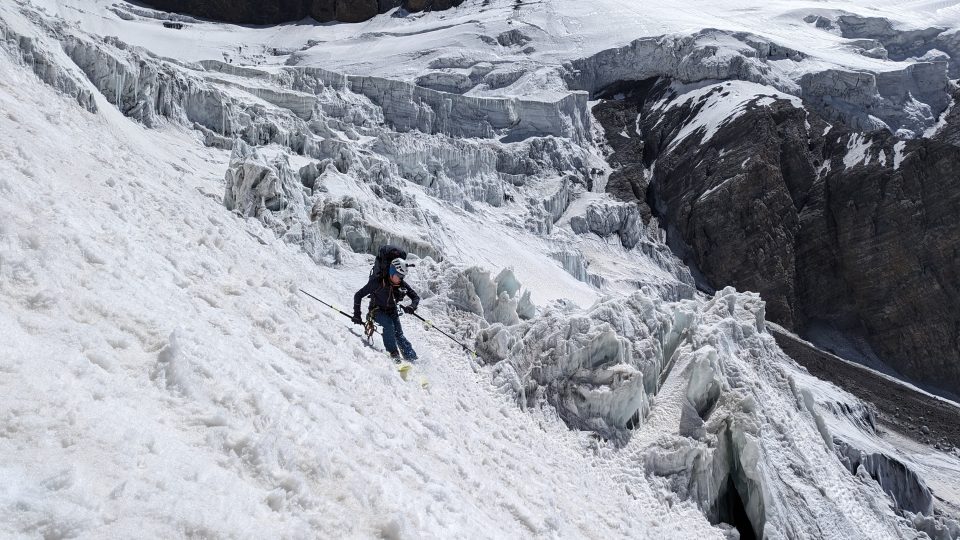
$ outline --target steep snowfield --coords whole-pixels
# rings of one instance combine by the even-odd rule
[[[643,223],[637,209],[602,192],[608,170],[584,93],[547,85],[528,97],[537,80],[520,81],[506,98],[457,94],[408,84],[428,60],[406,57],[424,25],[477,14],[479,25],[501,25],[504,2],[400,20],[385,16],[361,25],[244,28],[193,22],[190,31],[169,30],[122,3],[41,0],[0,4],[0,328],[0,532],[13,536],[388,537],[736,537],[751,530],[767,538],[915,538],[919,527],[954,539],[960,532],[934,497],[956,506],[956,458],[883,441],[866,404],[810,376],[781,352],[765,329],[764,303],[757,295],[726,289],[711,297],[696,293],[690,272],[671,253],[655,220]],[[398,241],[420,257],[412,275],[428,318],[482,351],[480,364],[440,335],[403,319],[421,358],[411,381],[403,382],[383,353],[362,344],[343,317],[297,292],[299,287],[344,307],[365,279],[371,254],[382,241]],[[600,40],[601,25],[628,3],[543,3],[544,31],[558,46],[532,58],[541,66],[669,31],[697,30],[729,9],[712,2],[696,8],[648,8],[660,18],[617,17],[625,32]],[[690,117],[689,133],[710,133],[748,102],[783,91],[754,81],[734,83],[736,100],[711,99],[702,117]],[[339,46],[296,52],[309,38],[353,45],[331,65],[310,56]],[[787,5],[780,3],[737,20],[758,32]],[[741,53],[742,42],[711,34],[703,37],[725,57]],[[417,38],[427,57],[459,31],[451,25],[438,40]],[[239,52],[239,45],[279,50],[273,59]],[[349,68],[346,75],[306,66]]]
[[[351,271],[323,269],[255,223],[230,214],[208,194],[221,192],[225,155],[202,148],[191,134],[175,128],[147,132],[103,104],[103,114],[91,116],[0,54],[0,212],[0,304],[4,338],[0,343],[0,529],[4,536],[202,537],[429,536],[513,537],[526,535],[691,537],[720,537],[692,505],[670,506],[642,483],[625,492],[609,469],[577,450],[584,435],[569,431],[555,416],[525,414],[478,375],[465,355],[408,321],[408,332],[424,358],[415,373],[431,380],[428,389],[401,380],[384,356],[362,345],[341,317],[295,292],[298,286],[343,305],[365,277],[366,261],[351,259]]]

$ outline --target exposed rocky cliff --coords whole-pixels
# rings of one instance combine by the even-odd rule
[[[611,194],[643,206],[648,199],[666,227],[672,247],[688,261],[708,288],[732,284],[742,289],[759,291],[767,303],[769,318],[814,336],[826,328],[866,338],[865,354],[875,354],[906,376],[955,393],[960,387],[960,317],[955,308],[960,298],[960,222],[956,217],[960,194],[955,172],[960,166],[960,148],[935,139],[899,140],[886,131],[858,133],[830,124],[794,98],[737,81],[690,88],[664,80],[635,85],[633,92],[620,93],[622,99],[604,102],[594,111],[614,152],[611,162],[615,169],[606,188]]]
[[[361,22],[400,6],[411,12],[447,9],[458,5],[463,1],[451,0],[274,0],[263,2],[248,0],[236,1],[214,0],[148,0],[144,3],[163,10],[188,14],[214,20],[242,24],[272,24],[299,20],[310,16],[320,22],[338,21],[343,22]]]

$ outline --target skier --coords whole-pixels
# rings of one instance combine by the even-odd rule
[[[398,307],[411,315],[416,310],[420,299],[416,292],[404,281],[407,271],[407,265],[403,259],[395,258],[388,265],[386,275],[374,273],[366,285],[356,292],[354,299],[354,307],[352,321],[356,324],[364,325],[361,315],[361,302],[364,297],[371,296],[369,316],[382,327],[382,334],[384,347],[395,361],[399,363],[401,354],[405,360],[416,360],[417,356],[410,342],[405,338],[399,318]],[[411,305],[401,305],[397,304],[406,296],[411,299]]]

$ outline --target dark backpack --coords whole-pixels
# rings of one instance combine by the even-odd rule
[[[370,277],[382,278],[388,276],[388,268],[392,260],[398,258],[405,260],[408,254],[405,251],[393,245],[383,245],[379,250],[370,273]]]

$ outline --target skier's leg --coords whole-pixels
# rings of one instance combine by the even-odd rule
[[[375,322],[381,326],[382,336],[384,347],[392,356],[398,352],[396,338],[395,321],[395,317],[391,317],[385,313],[378,311],[374,316]]]
[[[401,353],[406,360],[417,360],[417,355],[413,348],[411,343],[404,336],[401,323],[399,317],[395,317],[394,323],[395,331],[395,337]]]

